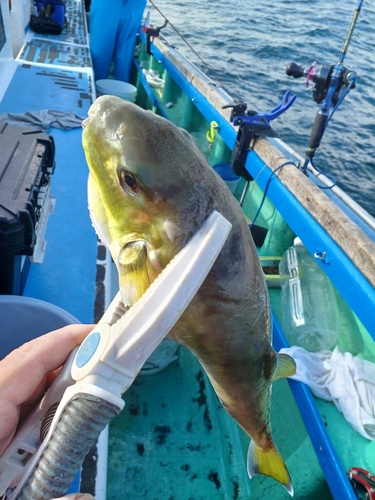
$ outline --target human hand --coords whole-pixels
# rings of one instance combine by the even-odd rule
[[[61,367],[73,349],[81,344],[89,332],[93,329],[93,325],[75,325],[70,325],[37,338],[25,344],[12,352],[0,362],[0,456],[10,442],[16,430],[18,423],[32,410],[56,377]]]

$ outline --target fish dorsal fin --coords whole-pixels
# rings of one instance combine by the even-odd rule
[[[296,372],[296,364],[293,358],[287,354],[283,353],[279,353],[277,356],[277,365],[276,370],[274,374],[274,380],[282,378],[286,378],[295,374]]]

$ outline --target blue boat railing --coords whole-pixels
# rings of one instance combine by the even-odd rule
[[[357,500],[356,496],[345,471],[337,454],[331,439],[327,431],[315,402],[312,394],[308,386],[300,382],[288,379],[289,385],[303,420],[321,467],[324,473],[333,497],[338,500]],[[276,317],[273,314],[273,345],[276,351],[289,347],[288,342]]]

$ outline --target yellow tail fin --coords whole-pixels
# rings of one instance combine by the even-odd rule
[[[284,485],[290,495],[294,496],[294,491],[290,476],[282,457],[276,448],[274,448],[268,451],[264,451],[255,444],[253,440],[252,440],[249,447],[247,461],[247,470],[250,478],[256,474],[263,474],[272,477]]]
[[[293,358],[287,354],[279,353],[277,356],[277,366],[276,370],[274,374],[274,381],[280,378],[286,378],[292,376],[296,373],[296,364]]]

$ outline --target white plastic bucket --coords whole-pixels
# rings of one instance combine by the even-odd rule
[[[161,371],[174,361],[178,359],[179,344],[165,337],[159,345],[146,361],[139,373],[141,375],[151,375],[157,373]]]
[[[111,79],[102,79],[96,81],[96,86],[97,96],[107,95],[111,95],[119,97],[123,99],[131,102],[135,102],[137,94],[137,88],[133,85],[122,81]]]
[[[12,295],[0,295],[0,360],[14,349],[31,340],[44,334],[69,324],[80,323],[76,318],[66,311],[52,304],[40,300],[27,297]]]

